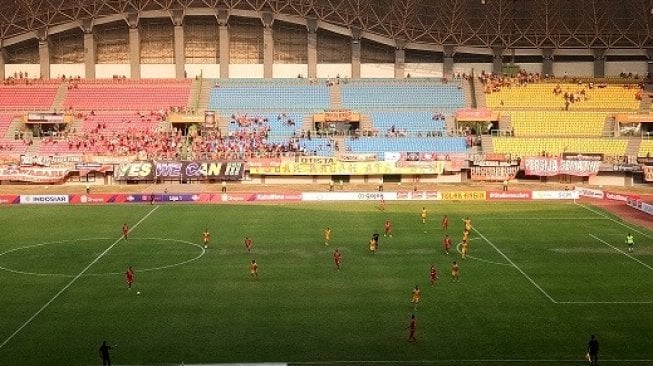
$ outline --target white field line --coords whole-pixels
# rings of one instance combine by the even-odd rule
[[[477,229],[473,226],[472,228],[475,232],[489,244],[502,256],[515,268],[530,282],[543,294],[553,303],[557,303],[555,299],[554,299],[541,287],[527,274],[518,266],[506,255],[495,245]]]
[[[635,261],[644,266],[650,270],[653,271],[653,267],[643,262],[629,254],[614,246],[605,241],[598,237],[592,234],[589,234],[589,236],[608,246],[612,248],[618,252]]]
[[[44,310],[80,278],[96,263],[112,249],[112,248],[123,239],[122,235],[117,239],[107,248],[101,253],[78,274],[73,278],[47,302],[8,337],[0,344],[0,349],[2,348],[12,339],[28,325]],[[156,206],[151,210],[134,225],[129,231],[130,233],[135,229],[161,206]]]
[[[359,360],[323,361],[288,362],[288,365],[319,365],[342,364],[368,364],[372,365],[377,364],[421,364],[425,365],[432,364],[452,364],[479,363],[477,364],[490,363],[500,364],[507,363],[512,363],[517,364],[522,363],[526,364],[537,363],[551,363],[555,364],[566,363],[577,365],[580,363],[587,363],[586,359],[498,359],[446,359],[441,360],[419,360],[409,361],[403,360],[385,361]],[[653,360],[649,359],[601,359],[601,363],[651,363]]]
[[[606,304],[653,304],[653,301],[557,301],[557,304],[593,304],[597,305]]]
[[[597,215],[616,223],[630,230],[638,233],[650,239],[653,239],[653,236],[645,232],[643,232],[635,228],[613,218],[599,211],[593,209],[583,204],[577,203],[575,204]]]

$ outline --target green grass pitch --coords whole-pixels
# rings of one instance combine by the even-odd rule
[[[362,364],[441,365],[526,364],[531,365],[582,364],[588,335],[596,334],[601,344],[600,358],[609,365],[653,364],[653,234],[595,209],[571,203],[388,203],[383,213],[372,202],[275,205],[239,205],[95,206],[11,207],[0,210],[1,235],[0,240],[0,365],[99,365],[98,348],[103,339],[119,345],[112,351],[113,363],[125,365],[199,363],[286,362],[290,364]],[[457,245],[462,235],[462,217],[471,216],[474,226],[470,243],[470,258],[462,262],[457,252],[443,253],[440,218],[445,214],[451,218],[449,232]],[[369,254],[366,243],[374,231],[381,232],[386,218],[392,219],[395,230],[393,238],[381,238],[377,254]],[[414,312],[417,319],[417,343],[407,343],[409,316]],[[122,274],[130,264],[136,271],[135,289],[127,290]],[[461,263],[461,282],[452,283],[449,269],[454,259]],[[628,232],[635,233],[635,253],[629,257],[623,240]],[[415,284],[422,288],[422,298],[415,311],[409,299]],[[250,279],[247,266],[253,257],[259,264],[260,278]],[[342,271],[337,272],[331,256],[336,247],[343,253]],[[211,245],[205,252],[200,245],[203,229],[212,231]],[[428,281],[431,263],[438,268],[440,280],[433,288]],[[322,229],[328,226],[334,231],[330,246],[324,247]],[[129,240],[119,240],[124,222],[133,227]],[[245,236],[253,238],[253,253],[248,255],[242,243]],[[430,214],[426,226],[421,223],[420,210],[425,204]]]

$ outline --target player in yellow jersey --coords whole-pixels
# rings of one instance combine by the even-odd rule
[[[462,221],[464,221],[465,230],[470,231],[472,230],[472,220],[468,217]]]
[[[417,285],[412,291],[411,302],[412,303],[415,308],[421,297],[421,292]]]
[[[458,282],[459,280],[459,267],[457,263],[455,261],[452,263],[451,274],[453,278],[453,282]]]
[[[249,267],[250,271],[250,275],[252,278],[257,279],[258,277],[258,266],[255,260],[253,259],[250,264]]]
[[[427,210],[424,206],[421,211],[421,219],[423,224],[426,224],[427,214]]]
[[[372,254],[375,254],[377,247],[377,241],[373,236],[369,241],[369,249]]]
[[[331,239],[332,230],[328,227],[323,230],[324,240],[324,245],[327,246],[329,245],[329,242]]]
[[[210,233],[207,228],[203,233],[202,236],[202,238],[205,250],[208,246],[208,245],[210,238]]]
[[[468,230],[464,230],[462,240],[464,242],[469,240],[470,231]]]
[[[461,258],[464,260],[466,259],[468,252],[468,241],[466,240],[464,240],[462,244],[461,254]]]

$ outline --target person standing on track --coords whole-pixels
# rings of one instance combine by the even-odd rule
[[[103,342],[99,349],[99,354],[102,359],[102,362],[103,366],[111,366],[111,361],[109,352],[115,345],[113,347],[108,345],[106,341],[103,341]]]
[[[595,336],[596,335],[591,335],[591,337],[588,343],[587,350],[587,358],[590,365],[598,365],[598,361],[599,343]]]

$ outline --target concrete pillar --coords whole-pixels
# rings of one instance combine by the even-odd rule
[[[395,79],[402,79],[406,77],[405,72],[405,51],[404,49],[406,41],[399,39],[396,40],[395,56],[394,75]]]
[[[129,49],[130,71],[130,78],[136,79],[140,79],[141,72],[140,71],[140,65],[141,61],[140,52],[141,54],[140,32],[138,27],[139,23],[139,17],[137,13],[128,13],[126,19],[129,29]]]
[[[175,24],[174,29],[174,50],[175,72],[175,76],[178,80],[186,77],[185,68],[185,48],[184,29],[182,24]]]
[[[361,41],[362,29],[354,27],[352,30],[352,41],[351,45],[352,49],[351,64],[351,79],[360,79],[361,65]]]
[[[219,26],[219,38],[220,60],[220,78],[229,78],[230,49],[230,35],[228,26],[225,24]]]
[[[5,80],[6,78],[5,65],[6,67],[6,52],[0,40],[0,81]]]
[[[36,31],[36,35],[38,40],[39,59],[40,69],[40,77],[46,79],[50,79],[50,56],[49,47],[48,34],[47,29],[43,28]]]
[[[263,44],[264,50],[263,54],[264,70],[264,78],[273,78],[273,68],[274,48],[274,44],[272,27],[265,26],[263,36]]]
[[[307,50],[308,74],[308,78],[317,78],[317,34],[316,32],[318,27],[316,19],[307,19],[307,26],[308,30],[307,37]]]
[[[502,74],[503,72],[503,59],[502,61],[503,53],[503,48],[499,46],[495,47],[492,47],[493,57],[493,61],[492,72],[496,74]]]
[[[85,78],[90,79],[95,79],[95,68],[97,57],[97,50],[94,35],[92,32],[88,33],[85,30],[84,35],[84,52],[85,74]]]
[[[554,52],[554,48],[544,48],[542,51],[542,58],[543,56],[542,65],[542,74],[551,76],[553,73]]]
[[[97,50],[96,43],[93,32],[93,20],[83,20],[81,23],[81,27],[83,32],[84,54],[85,74],[85,78],[90,79],[95,79],[95,67],[97,60]]]
[[[454,71],[454,65],[455,45],[443,45],[443,76],[448,78],[452,78]]]
[[[594,77],[599,78],[605,76],[605,57],[606,49],[593,49],[594,63],[593,65]]]

